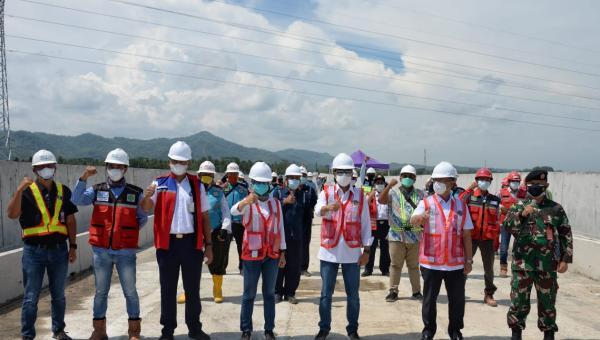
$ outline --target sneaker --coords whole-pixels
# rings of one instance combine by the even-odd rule
[[[191,339],[200,340],[209,340],[211,339],[209,335],[205,333],[202,329],[200,329],[193,333],[188,333],[188,337]]]
[[[423,294],[422,296],[421,292],[416,292],[418,293],[414,293],[412,296],[413,299],[419,300],[423,300]]]
[[[555,339],[554,332],[555,331],[546,331],[544,332],[544,336],[543,340],[553,340]]]
[[[296,296],[290,296],[288,297],[287,298],[288,302],[291,304],[298,304],[298,302],[297,298],[294,297]]]
[[[52,337],[53,339],[62,340],[72,340],[72,338],[71,337],[67,335],[67,333],[63,330],[64,331],[54,332]]]
[[[390,273],[388,272],[382,272],[382,276],[389,277],[390,275]]]
[[[460,331],[456,331],[450,336],[450,340],[463,340],[463,336],[461,332]]]
[[[308,277],[310,277],[313,275],[307,270],[305,270],[301,272],[301,275]]]
[[[161,340],[174,340],[174,339],[173,335],[160,335],[162,336],[158,339]]]
[[[320,330],[316,336],[315,335],[315,340],[326,340],[329,334],[329,331]]]
[[[352,332],[348,334],[348,338],[354,340],[360,340],[360,337],[357,332]]]
[[[427,334],[422,334],[421,339],[422,340],[433,340],[433,337]]]
[[[275,303],[279,303],[279,302],[283,301],[283,296],[280,294],[275,294]]]
[[[512,328],[512,333],[511,340],[522,340],[522,331],[520,328],[516,327],[514,328]]]
[[[385,297],[385,301],[388,302],[394,302],[398,300],[398,292],[390,290],[389,294]]]
[[[366,270],[360,275],[363,277],[367,277],[372,275],[372,271],[368,271]]]
[[[34,340],[34,338],[29,336],[24,336],[23,335],[22,340]]]
[[[240,339],[243,340],[249,340],[253,337],[252,336],[251,332],[246,331],[244,332],[243,332]]]
[[[266,331],[264,332],[265,340],[275,340],[276,338],[273,332],[274,331]]]

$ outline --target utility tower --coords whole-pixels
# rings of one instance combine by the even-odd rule
[[[8,99],[7,73],[6,64],[5,32],[4,27],[5,0],[0,0],[0,87],[1,85],[0,94],[0,100],[2,107],[0,114],[0,143],[2,144],[0,147],[0,159],[5,160],[10,160],[12,155],[11,139],[10,132],[9,104]]]

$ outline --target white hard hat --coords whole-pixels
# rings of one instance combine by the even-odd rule
[[[178,161],[188,161],[192,159],[191,149],[188,144],[182,141],[178,141],[172,145],[169,150],[168,157],[171,159]]]
[[[301,173],[304,175],[305,174],[307,174],[307,170],[306,167],[302,166],[300,166]]]
[[[57,162],[56,158],[53,153],[47,150],[42,150],[37,151],[33,156],[32,159],[32,166],[35,166],[49,164],[56,164]]]
[[[105,160],[105,163],[116,164],[124,165],[129,166],[129,158],[127,153],[122,149],[120,147],[109,152]]]
[[[286,168],[285,174],[286,178],[288,176],[302,176],[301,167],[300,167],[295,164],[292,164]]]
[[[408,174],[412,174],[416,176],[417,174],[415,167],[411,165],[406,165],[401,169],[400,174],[404,174],[404,173]]]
[[[197,172],[200,173],[206,173],[215,174],[216,172],[215,166],[212,162],[208,161],[204,161],[204,162],[200,164],[199,169]]]
[[[233,173],[237,172],[241,174],[240,169],[238,164],[234,162],[232,162],[228,164],[226,168],[226,173]]]
[[[353,178],[357,178],[358,177],[358,173],[357,173],[356,169],[352,169],[352,176]]]
[[[313,173],[312,172],[308,172],[307,176],[309,177],[313,177]]]
[[[271,175],[272,171],[268,164],[264,162],[256,162],[251,168],[249,174],[249,178],[255,181],[260,182],[271,182],[272,178]]]
[[[279,175],[277,173],[273,171],[271,174],[272,177],[276,177]]]
[[[242,171],[238,171],[238,176],[240,179],[244,179],[245,177],[244,173]]]
[[[356,167],[354,167],[354,163],[351,157],[348,155],[344,153],[339,153],[333,160],[332,164],[332,168],[333,170],[337,169],[344,170],[352,170]]]
[[[370,167],[369,167],[366,172],[368,174],[376,174],[376,172],[374,168]]]
[[[457,178],[458,176],[456,168],[450,163],[445,161],[443,161],[434,167],[432,175],[431,178]]]

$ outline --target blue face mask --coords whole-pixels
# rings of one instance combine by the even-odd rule
[[[301,177],[300,179],[300,183],[304,185],[304,183],[305,185],[307,181],[307,177]]]
[[[263,196],[267,194],[270,190],[270,184],[268,183],[254,183],[253,186],[253,192],[259,196]]]
[[[295,179],[289,179],[288,182],[288,186],[291,190],[295,190],[299,187],[301,180]]]

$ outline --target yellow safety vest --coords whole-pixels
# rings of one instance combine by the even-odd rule
[[[63,184],[56,182],[57,192],[53,216],[51,218],[48,208],[45,203],[38,185],[34,182],[29,187],[31,190],[38,208],[42,215],[42,219],[39,225],[30,227],[23,228],[23,238],[49,235],[56,233],[64,235],[68,235],[66,224],[61,223],[59,218],[63,203]]]

